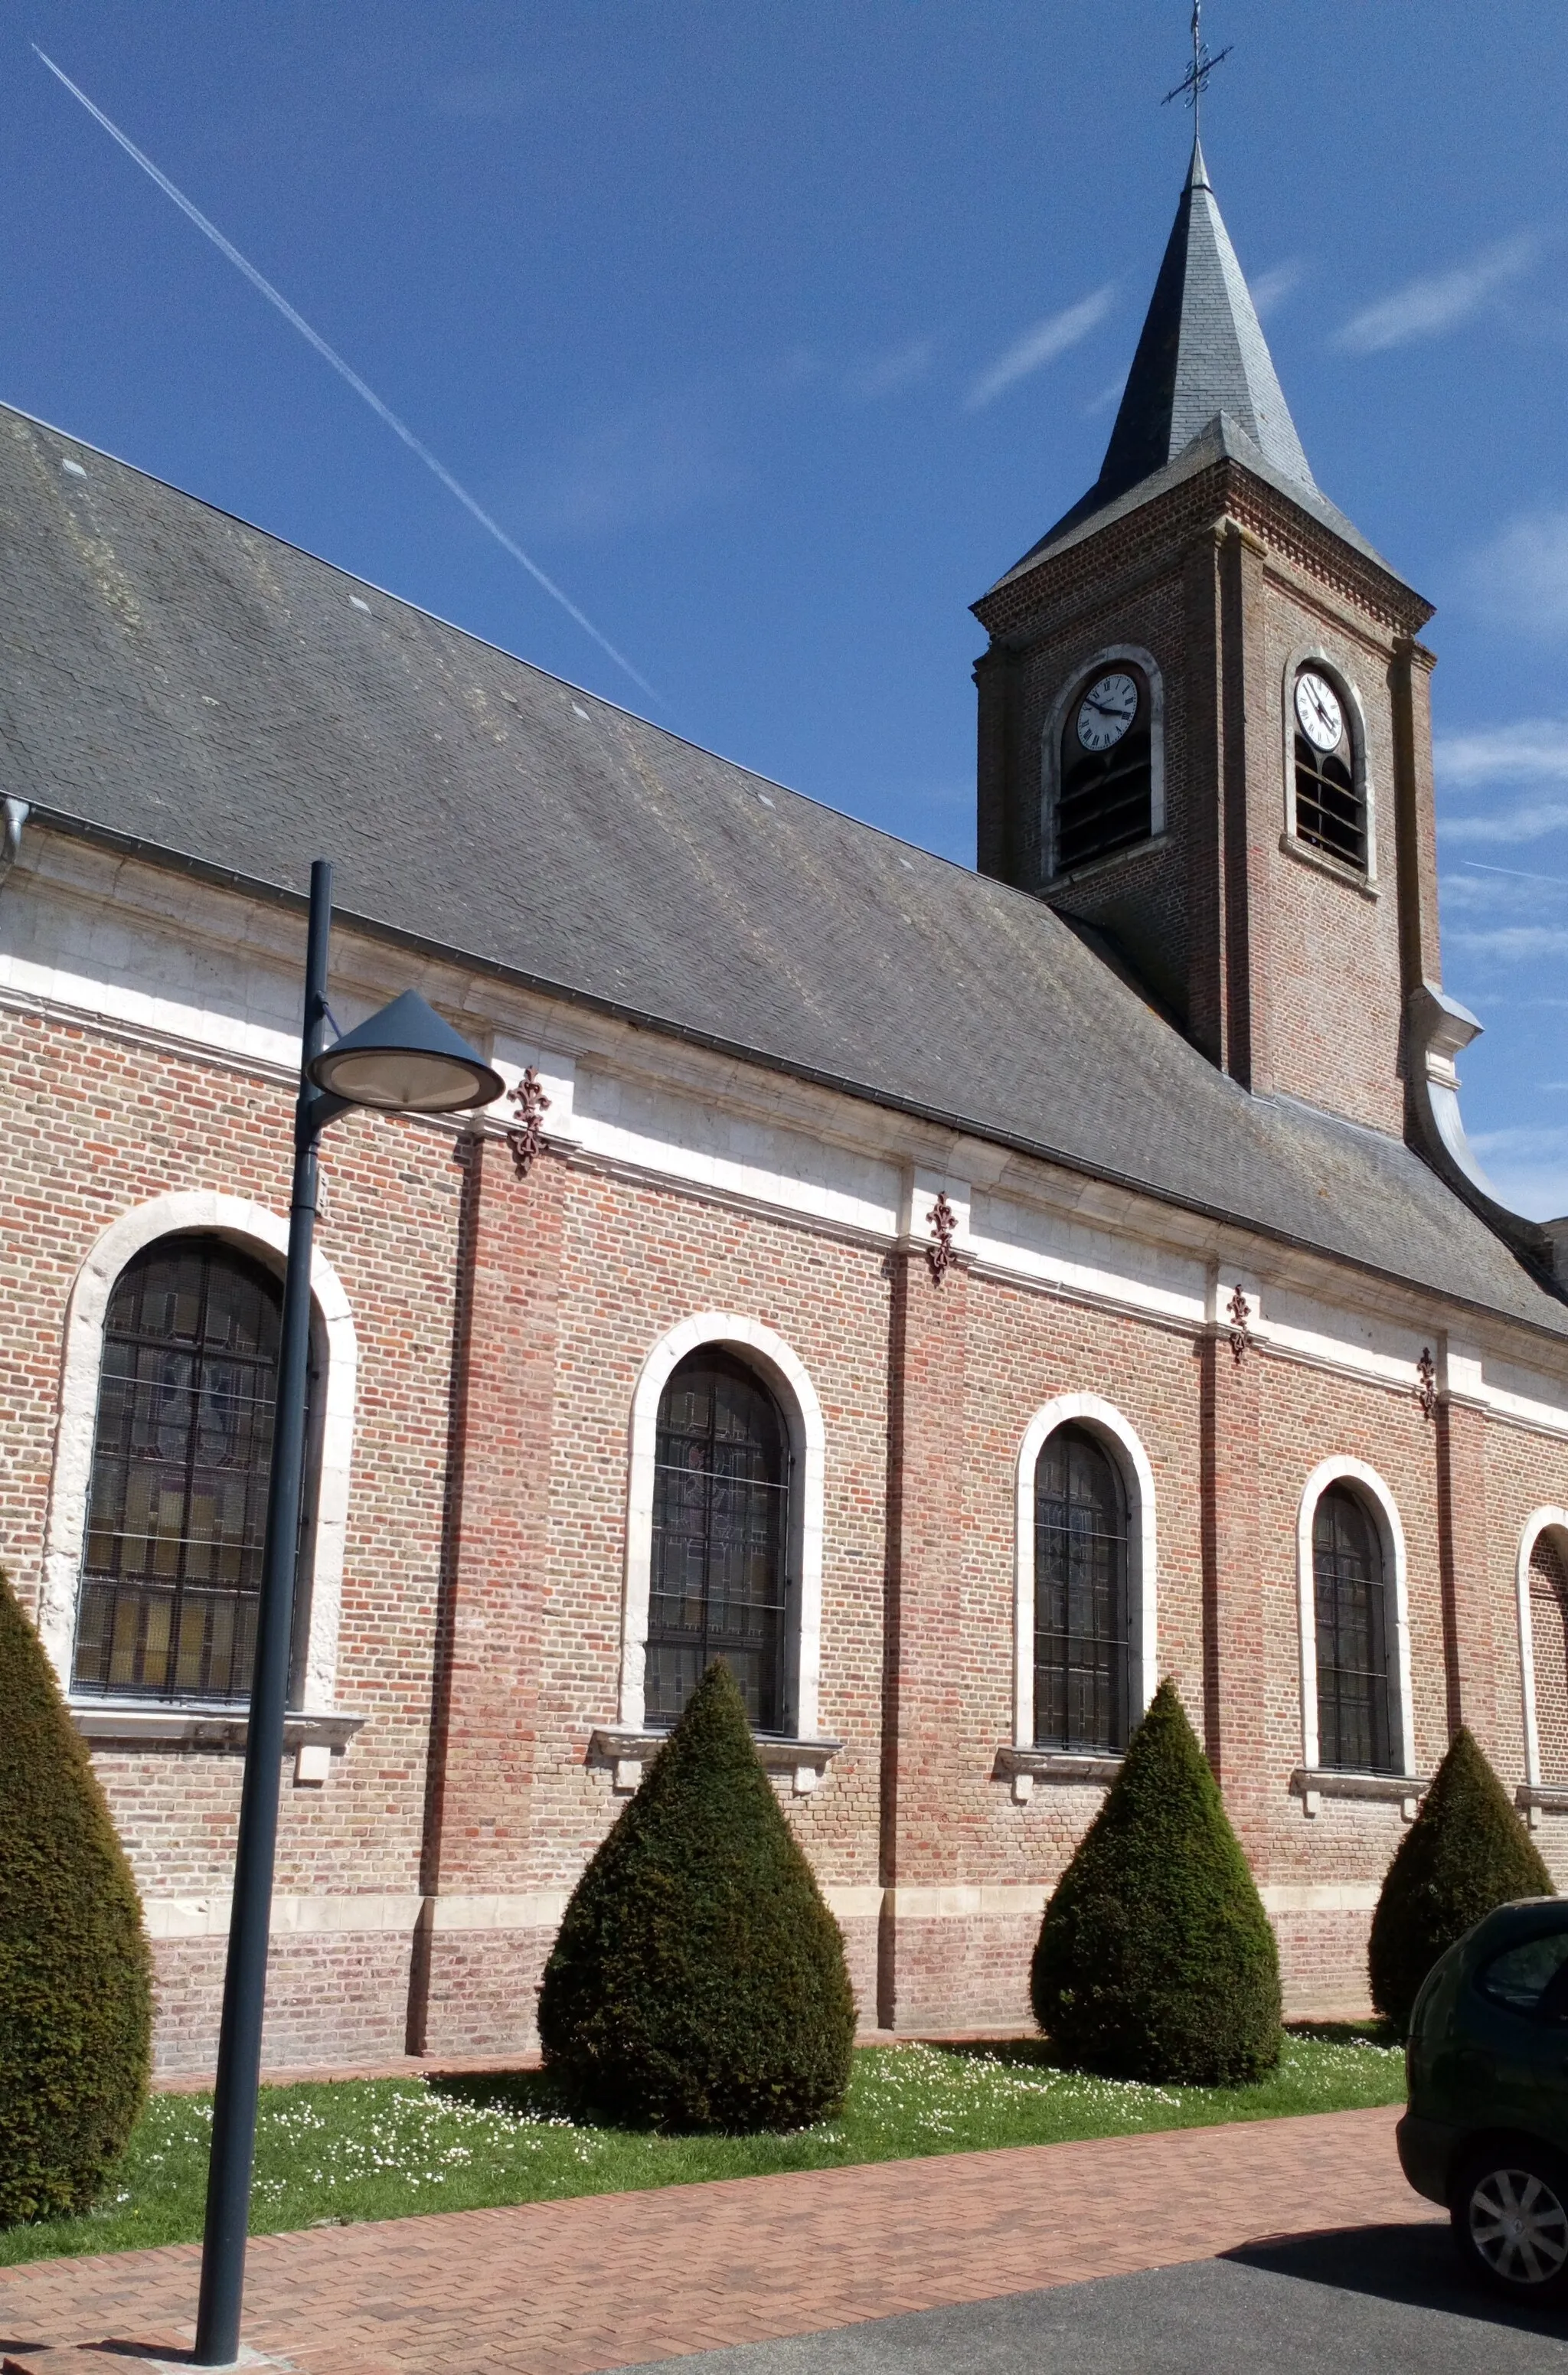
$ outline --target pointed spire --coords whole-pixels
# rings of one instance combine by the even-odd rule
[[[1315,484],[1277,377],[1257,316],[1214,196],[1199,141],[1195,137],[1189,171],[1091,503],[1097,510],[1168,464],[1221,413],[1230,416],[1283,476],[1312,490]]]

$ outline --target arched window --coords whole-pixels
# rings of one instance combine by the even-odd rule
[[[281,1311],[281,1287],[269,1270],[218,1236],[195,1235],[159,1238],[121,1271],[107,1305],[73,1675],[76,1692],[206,1700],[242,1699],[250,1691],[265,1516]]]
[[[1342,689],[1314,665],[1298,669],[1293,692],[1293,754],[1295,794],[1295,832],[1298,839],[1363,872],[1368,870],[1367,811],[1364,786],[1359,779],[1348,700]]]
[[[1153,703],[1146,672],[1128,659],[1106,663],[1069,701],[1063,727],[1051,860],[1054,873],[1062,873],[1149,838],[1153,831]]]
[[[671,1373],[660,1400],[657,1422],[645,1678],[646,1719],[655,1726],[674,1722],[708,1662],[721,1657],[737,1677],[753,1726],[762,1732],[786,1730],[790,1453],[788,1431],[775,1397],[749,1366],[720,1346],[706,1343],[685,1357]]]
[[[1126,1495],[1117,1469],[1100,1441],[1086,1429],[1071,1424],[1055,1428],[1041,1449],[1035,1473],[1034,1744],[1068,1751],[1118,1754],[1126,1748],[1128,1731],[1130,1622]]]
[[[1542,1530],[1531,1548],[1528,1571],[1535,1716],[1540,1782],[1557,1787],[1568,1782],[1568,1573],[1560,1533]]]
[[[1344,1485],[1331,1485],[1318,1498],[1313,1518],[1313,1557],[1315,1616],[1319,1762],[1324,1768],[1367,1772],[1397,1772],[1404,1769],[1391,1639],[1389,1601],[1381,1533],[1363,1498]]]

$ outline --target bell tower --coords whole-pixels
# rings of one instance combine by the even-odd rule
[[[1045,901],[1221,1069],[1256,1093],[1286,1093],[1396,1135],[1406,1129],[1407,1018],[1420,991],[1440,994],[1429,694],[1432,657],[1416,638],[1432,612],[1315,486],[1196,140],[1188,174],[1098,480],[973,608],[991,640],[975,670],[979,693],[978,851],[980,868]]]

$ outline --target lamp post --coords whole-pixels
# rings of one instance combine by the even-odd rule
[[[473,1110],[502,1094],[503,1081],[414,991],[406,991],[359,1028],[326,1046],[332,868],[320,859],[312,867],[300,1090],[295,1111],[293,1180],[265,1542],[216,2084],[195,2363],[205,2368],[231,2366],[238,2358],[304,1457],[312,1259],[317,1193],[317,1140],[324,1127],[351,1106],[435,1114]]]

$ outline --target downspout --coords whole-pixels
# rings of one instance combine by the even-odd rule
[[[1410,1105],[1418,1149],[1449,1187],[1525,1261],[1562,1285],[1568,1284],[1568,1217],[1537,1223],[1507,1209],[1484,1171],[1468,1140],[1459,1106],[1456,1058],[1484,1028],[1470,1011],[1442,989],[1424,980],[1409,996],[1407,1005],[1407,1039],[1409,1055]]]

